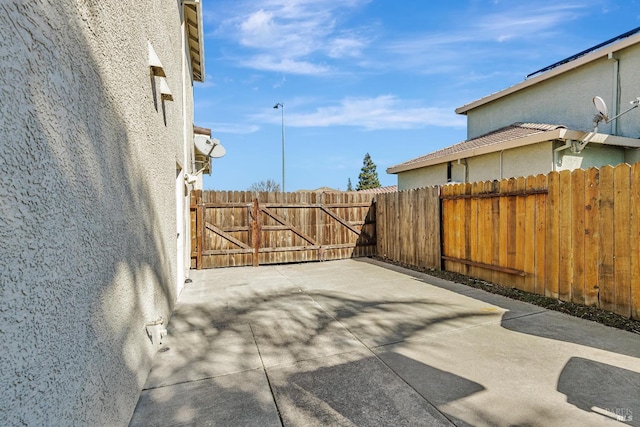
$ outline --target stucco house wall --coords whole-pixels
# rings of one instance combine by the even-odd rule
[[[416,169],[399,174],[398,175],[398,190],[401,191],[409,189],[419,188],[437,185],[447,182],[447,164],[441,164],[428,168]]]
[[[554,155],[554,149],[562,146],[559,142],[548,141],[529,145],[492,153],[462,159],[460,163],[456,161],[450,163],[451,181],[456,182],[472,182],[496,180],[507,178],[546,174],[554,170],[572,170],[580,168],[584,169],[625,162],[625,152],[631,152],[619,147],[606,146],[601,144],[588,144],[581,153],[573,153],[569,150],[560,151]],[[444,163],[398,173],[398,181],[403,184],[400,190],[404,190],[444,184],[448,182],[447,175],[447,165]]]
[[[177,295],[178,269],[176,235],[180,205],[178,166],[188,166],[188,151],[183,144],[192,126],[192,82],[182,82],[184,49],[182,38],[180,1],[164,0],[78,2],[73,0],[16,2],[0,2],[0,98],[3,106],[0,110],[0,261],[0,337],[4,346],[0,362],[0,425],[127,425],[157,349],[146,335],[144,324],[162,316],[168,319]],[[163,62],[174,101],[162,101],[148,67],[148,40]]]
[[[624,148],[601,145],[602,144],[590,144],[585,147],[583,151],[579,153],[573,153],[569,150],[562,151],[556,156],[555,163],[556,163],[555,170],[559,171],[564,170],[587,169],[593,167],[601,167],[607,165],[616,165],[625,162],[625,152]]]
[[[597,112],[592,102],[592,98],[597,95],[602,97],[608,105],[611,117],[616,109],[614,99],[616,61],[606,56],[561,74],[467,111],[467,137],[470,139],[515,122],[561,123],[572,129],[587,131],[593,130],[592,119]],[[630,106],[629,102],[640,96],[640,78],[637,71],[640,66],[640,45],[637,44],[615,53],[619,74],[618,78],[619,96],[617,112],[622,112]],[[616,124],[600,124],[598,132],[633,138],[640,138],[640,109],[619,117]]]

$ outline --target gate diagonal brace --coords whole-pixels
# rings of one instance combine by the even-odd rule
[[[251,249],[251,247],[250,247],[243,242],[233,237],[226,233],[222,230],[214,225],[207,222],[205,224],[206,228],[212,231],[230,242],[235,244],[240,247],[244,249]]]
[[[320,209],[326,213],[354,233],[359,236],[362,235],[371,241],[372,236],[362,230],[359,230],[340,217],[332,211],[325,207],[321,205]]]
[[[314,239],[307,235],[296,229],[294,225],[290,223],[283,218],[273,212],[268,208],[262,206],[261,211],[288,228],[288,229],[313,245],[319,245]]]

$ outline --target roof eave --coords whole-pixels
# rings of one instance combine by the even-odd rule
[[[588,138],[590,143],[596,143],[631,148],[640,148],[640,139],[622,137],[606,134],[587,132],[561,128],[553,130],[539,133],[498,143],[472,149],[410,164],[403,164],[387,168],[386,172],[390,174],[395,174],[408,171],[444,163],[496,152],[543,142],[557,140],[573,140],[582,141]]]
[[[626,39],[592,52],[565,64],[505,89],[482,98],[460,107],[455,110],[456,114],[466,115],[468,111],[524,89],[579,67],[581,66],[629,47],[640,42],[640,33]]]
[[[196,16],[196,21],[188,21],[185,18],[185,25],[187,25],[187,45],[191,62],[191,66],[193,78],[194,81],[204,82],[205,78],[204,36],[204,30],[202,8],[201,0],[183,0],[183,6],[189,5],[192,6]],[[188,29],[189,26],[195,26],[195,33],[198,35],[193,37]],[[192,42],[197,45],[194,49],[196,53],[193,52],[191,46]]]
[[[567,129],[556,129],[550,131],[542,132],[531,135],[502,142],[488,145],[443,156],[418,162],[411,164],[394,166],[387,169],[387,173],[394,174],[407,171],[443,163],[495,152],[526,145],[538,143],[550,140],[559,139],[562,131]]]

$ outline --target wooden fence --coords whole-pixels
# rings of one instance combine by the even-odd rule
[[[442,266],[445,270],[460,273],[495,283],[568,301],[597,307],[640,320],[640,163],[631,166],[622,164],[614,168],[609,166],[599,169],[554,172],[547,175],[498,181],[448,185],[441,187]],[[435,267],[434,254],[437,250],[435,241],[426,241],[424,235],[435,235],[434,208],[428,214],[426,206],[433,205],[434,189],[404,191],[399,194],[378,196],[378,255],[391,260],[422,267]],[[425,242],[431,252],[425,253]]]
[[[423,267],[440,269],[441,257],[440,212],[439,187],[426,188],[392,193],[378,194],[376,200],[376,215],[377,253],[379,257],[411,266]]]
[[[206,268],[330,260],[375,255],[375,212],[374,195],[353,193],[330,193],[300,192],[292,193],[220,191],[193,191],[191,195],[191,268]]]
[[[377,195],[352,193],[309,193],[192,192],[192,268],[313,261],[373,255],[412,266],[443,269],[503,285],[563,300],[602,308],[629,317],[640,319],[640,162],[632,166],[624,164],[596,169],[554,172],[547,175],[498,181],[457,184]]]

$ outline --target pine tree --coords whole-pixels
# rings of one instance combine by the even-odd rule
[[[366,154],[363,160],[363,166],[359,175],[359,181],[356,190],[363,190],[368,189],[377,188],[381,187],[376,169],[376,166],[371,159],[369,153]]]
[[[347,191],[353,191],[353,187],[351,181],[351,180],[349,177],[348,180]]]

